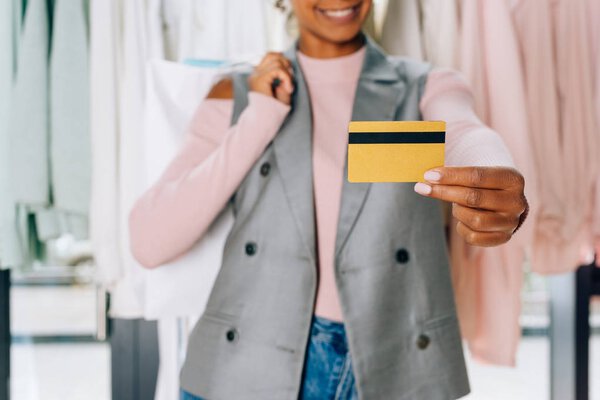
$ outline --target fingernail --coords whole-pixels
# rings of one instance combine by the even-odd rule
[[[439,171],[431,170],[426,172],[425,172],[424,176],[425,180],[433,182],[435,182],[439,181],[441,177],[441,173]]]
[[[422,195],[428,195],[431,193],[432,189],[432,187],[424,183],[420,182],[419,182],[415,184],[414,188],[415,192],[416,192]]]

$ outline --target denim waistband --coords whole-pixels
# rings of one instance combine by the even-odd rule
[[[314,315],[313,325],[316,329],[329,332],[334,332],[338,333],[345,334],[345,328],[343,323],[338,321],[331,320],[320,316]]]
[[[315,342],[326,343],[338,354],[345,354],[348,350],[348,344],[344,325],[343,323],[314,315],[311,331],[311,340]]]

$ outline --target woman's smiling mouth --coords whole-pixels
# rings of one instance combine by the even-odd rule
[[[316,7],[316,11],[321,15],[331,21],[335,23],[346,23],[352,21],[359,16],[362,1],[352,6],[341,9],[327,9]]]

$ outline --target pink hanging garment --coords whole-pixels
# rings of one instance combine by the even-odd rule
[[[562,0],[520,0],[513,4],[512,12],[521,47],[525,71],[528,108],[530,116],[530,130],[534,143],[534,158],[539,171],[541,200],[532,253],[532,270],[542,273],[561,273],[572,271],[587,260],[591,251],[591,225],[595,182],[597,178],[599,145],[595,124],[592,102],[593,96],[592,86],[593,80],[590,33],[585,2]]]
[[[558,271],[569,271],[588,261],[592,246],[591,224],[595,183],[600,166],[599,162],[600,136],[597,131],[593,105],[593,83],[592,58],[588,25],[587,3],[583,1],[561,0],[552,1],[555,27],[555,38],[558,91],[560,96],[561,142],[565,178],[566,209],[567,215],[560,239],[569,247],[577,246],[577,259],[564,259],[565,265],[557,265]],[[547,252],[542,255],[548,257]],[[546,258],[548,262],[554,261]]]
[[[532,268],[537,271],[552,271],[558,269],[563,263],[559,259],[577,258],[577,245],[568,250],[563,247],[560,255],[548,248],[556,245],[557,233],[562,231],[567,216],[565,195],[564,168],[560,142],[560,101],[556,83],[556,56],[553,44],[553,33],[552,12],[549,0],[537,1],[521,0],[513,3],[512,12],[515,29],[519,38],[520,49],[523,59],[526,91],[527,107],[529,114],[529,131],[535,143],[532,155],[539,171],[538,182],[540,201],[537,217],[536,231],[534,236],[533,257],[535,261]],[[544,255],[549,253],[553,255],[544,260]]]
[[[588,11],[589,33],[592,54],[593,72],[595,81],[594,86],[594,95],[593,106],[595,110],[596,120],[596,132],[600,132],[600,23],[600,1],[596,0],[588,0]],[[596,265],[600,268],[600,169],[597,173],[594,204],[594,213],[592,223],[592,231],[596,256]],[[596,153],[600,158],[600,147]]]
[[[481,362],[505,365],[513,365],[520,335],[519,321],[520,307],[520,294],[522,283],[525,249],[532,239],[537,203],[537,183],[528,130],[525,93],[520,55],[508,4],[503,2],[478,2],[464,0],[460,3],[460,67],[472,86],[476,102],[476,110],[484,122],[500,134],[510,150],[517,167],[526,179],[526,195],[530,204],[531,212],[527,222],[508,244],[493,248],[477,248],[469,246],[454,231],[455,220],[452,225],[450,242],[454,284],[462,331],[474,358]]]

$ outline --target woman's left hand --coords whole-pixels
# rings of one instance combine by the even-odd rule
[[[415,191],[422,195],[451,202],[453,216],[459,221],[456,227],[457,231],[469,244],[486,247],[499,245],[507,242],[521,225],[525,217],[528,207],[524,192],[524,178],[518,171],[512,168],[500,167],[438,167],[426,172],[424,176],[426,182],[415,184]]]

